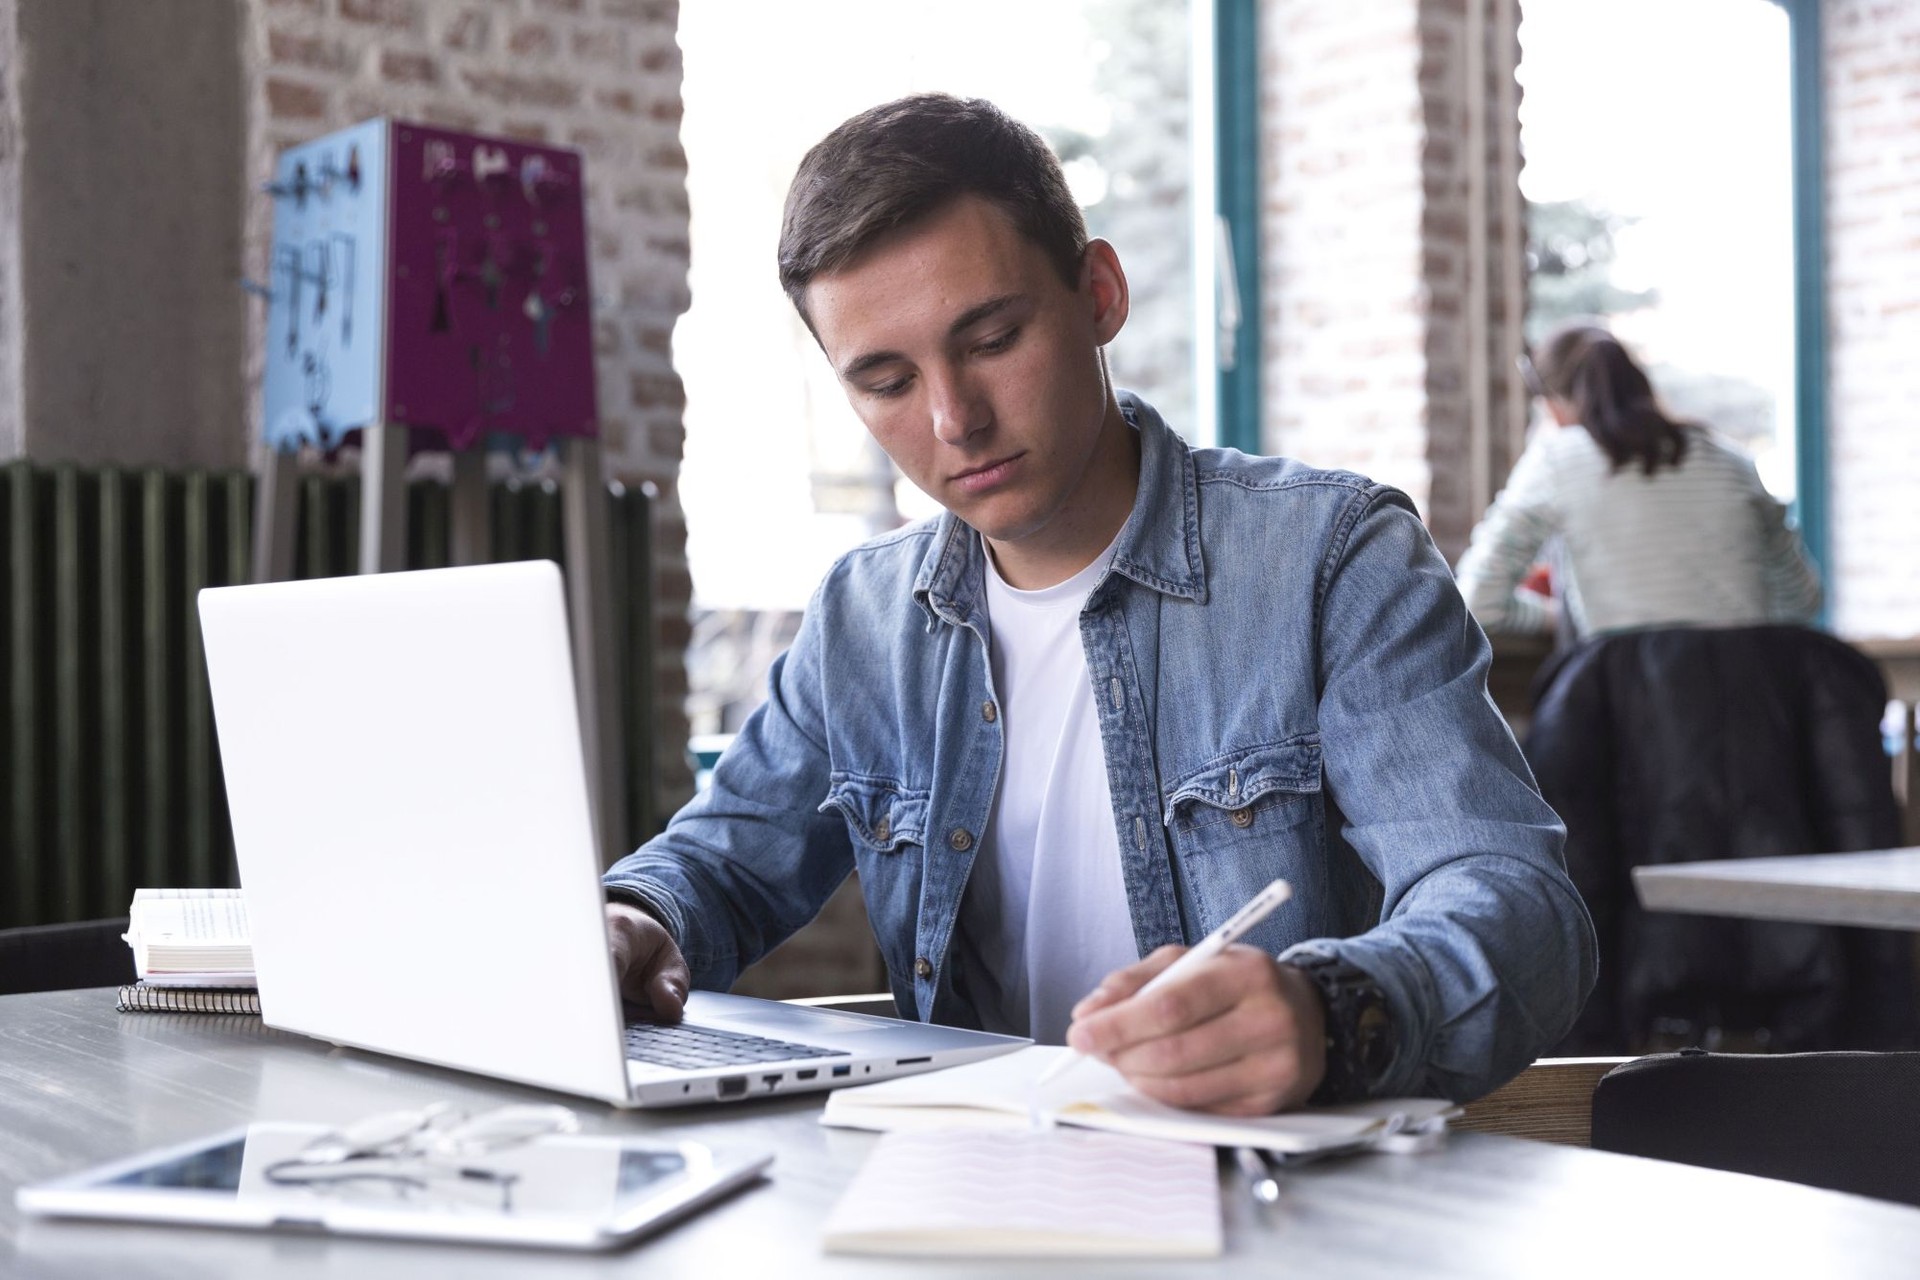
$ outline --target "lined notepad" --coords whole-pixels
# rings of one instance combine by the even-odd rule
[[[933,1130],[890,1133],[882,1137],[824,1224],[824,1244],[827,1252],[923,1256],[1192,1258],[1218,1256],[1223,1249],[1219,1184],[1213,1148],[1106,1133],[1054,1128],[1050,1131]]]

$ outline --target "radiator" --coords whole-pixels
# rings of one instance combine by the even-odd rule
[[[232,844],[193,597],[201,587],[244,582],[249,562],[253,481],[248,473],[97,469],[15,462],[0,469],[0,533],[6,551],[0,593],[0,680],[5,680],[8,712],[0,747],[0,928],[122,915],[136,886],[206,886],[235,884]],[[611,486],[609,507],[620,707],[630,785],[613,819],[624,824],[625,847],[655,830],[650,504],[642,492]],[[300,486],[295,576],[320,577],[353,572],[357,562],[359,487],[357,479],[308,476]],[[496,559],[563,558],[560,492],[551,485],[495,483],[490,494],[492,548]],[[409,568],[448,564],[450,502],[446,485],[423,479],[409,484]]]

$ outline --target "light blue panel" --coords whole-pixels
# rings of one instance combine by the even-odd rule
[[[377,118],[285,151],[277,162],[272,189],[274,204],[264,385],[264,436],[271,446],[285,452],[304,444],[333,448],[344,433],[377,422],[381,391],[384,318],[387,314],[388,236],[391,180],[388,121]]]

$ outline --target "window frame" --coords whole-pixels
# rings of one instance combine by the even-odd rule
[[[1825,247],[1824,111],[1822,72],[1823,30],[1819,0],[1771,0],[1785,10],[1789,25],[1790,94],[1794,262],[1795,392],[1795,498],[1792,506],[1806,551],[1827,582],[1831,583],[1827,419],[1827,347]]]
[[[1231,360],[1221,362],[1216,344],[1218,444],[1252,453],[1261,453],[1261,347],[1259,61],[1259,0],[1210,0],[1213,7],[1212,41],[1216,156],[1214,198],[1231,250],[1231,268],[1239,305]]]

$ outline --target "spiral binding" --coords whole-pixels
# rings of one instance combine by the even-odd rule
[[[252,989],[230,988],[171,988],[138,983],[119,987],[116,1007],[122,1012],[198,1013],[258,1015],[260,1011],[258,992]]]

